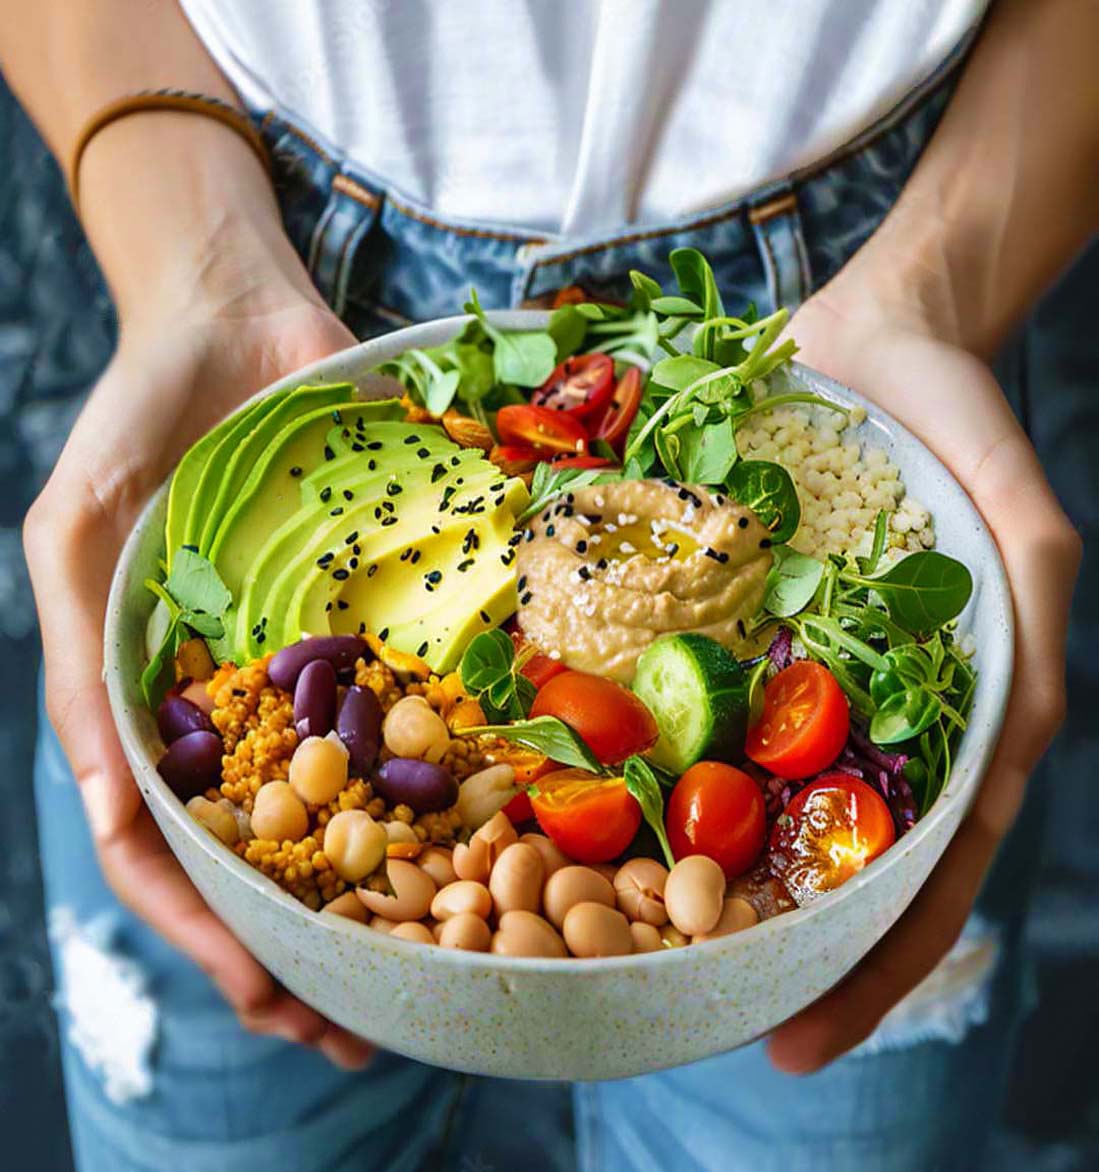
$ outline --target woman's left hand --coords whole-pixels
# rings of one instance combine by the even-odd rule
[[[918,311],[898,310],[868,294],[844,292],[842,277],[809,300],[794,318],[789,331],[802,348],[797,358],[872,398],[924,441],[966,489],[997,540],[1010,583],[1015,611],[1015,675],[1001,737],[974,805],[924,887],[896,925],[841,983],[813,1005],[779,1027],[769,1042],[774,1065],[790,1073],[812,1072],[856,1046],[872,1032],[884,1015],[934,968],[956,940],[966,920],[997,847],[1019,811],[1028,778],[1059,726],[1065,713],[1065,645],[1068,611],[1081,557],[1081,540],[1060,508],[1032,448],[988,366],[974,355],[938,337]]]

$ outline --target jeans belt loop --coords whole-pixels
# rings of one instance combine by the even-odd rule
[[[795,191],[791,183],[775,188],[749,206],[747,216],[756,240],[772,303],[772,310],[784,306],[795,310],[812,292],[812,281],[802,223]]]

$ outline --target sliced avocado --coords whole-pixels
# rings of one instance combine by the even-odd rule
[[[249,431],[237,436],[218,453],[219,459],[208,466],[195,499],[200,508],[197,525],[199,551],[204,554],[208,551],[222,519],[241,491],[254,465],[273,438],[291,421],[320,408],[329,407],[338,415],[340,405],[352,401],[355,388],[349,383],[318,385],[302,385],[279,397],[267,412],[253,421]]]
[[[326,445],[326,436],[332,425],[332,411],[324,408],[312,411],[289,422],[275,435],[257,459],[238,495],[225,514],[209,546],[208,555],[235,599],[239,598],[242,585],[269,536],[297,511],[300,501],[299,480],[336,455]],[[404,413],[397,400],[377,402],[349,402],[340,409],[344,420],[352,422],[361,415],[370,420],[394,419]]]
[[[259,417],[267,412],[281,396],[272,395],[237,411],[224,419],[188,449],[178,465],[170,483],[165,528],[166,559],[169,567],[176,551],[183,545],[188,543],[197,545],[196,535],[189,529],[188,522],[198,489],[207,467],[220,465],[215,456],[225,442],[234,443],[231,437],[250,428]]]

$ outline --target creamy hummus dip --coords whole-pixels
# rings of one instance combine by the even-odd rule
[[[700,632],[735,651],[747,641],[747,631],[761,607],[772,557],[768,532],[751,511],[705,488],[668,481],[638,480],[586,486],[559,498],[532,522],[518,548],[519,625],[527,639],[568,666],[628,683],[632,680],[637,659],[654,638],[667,633]]]

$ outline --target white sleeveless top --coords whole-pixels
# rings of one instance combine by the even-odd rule
[[[933,71],[981,17],[986,0],[556,0],[183,0],[183,7],[202,40],[246,101],[263,109],[276,105],[333,143],[397,193],[444,218],[491,222],[572,236],[658,222],[714,206],[821,158],[870,125]]]

